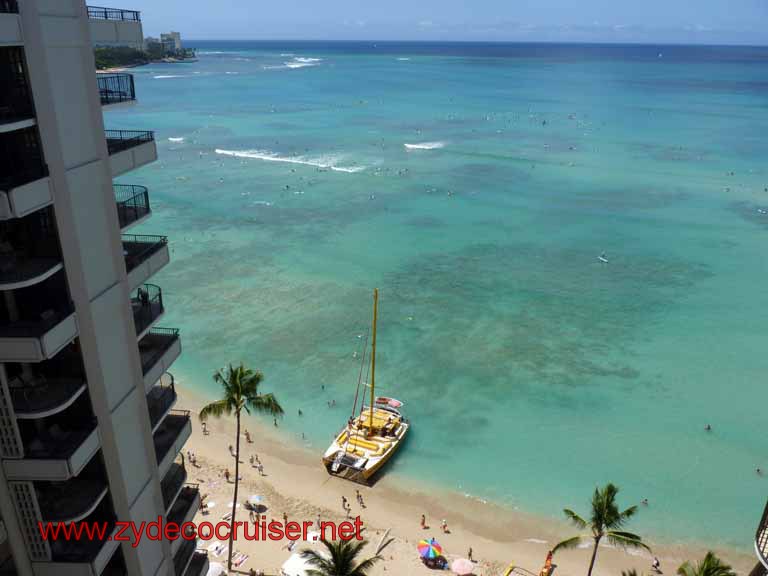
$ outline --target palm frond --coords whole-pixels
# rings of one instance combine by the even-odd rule
[[[642,540],[640,536],[629,532],[613,531],[608,531],[605,536],[609,542],[620,547],[627,548],[643,548],[649,551],[652,550]]]
[[[565,515],[577,528],[581,529],[585,529],[588,525],[586,520],[585,520],[575,512],[570,509],[564,509],[563,511]]]
[[[258,412],[265,413],[275,416],[283,415],[284,411],[274,395],[271,393],[249,397],[248,406]]]
[[[582,541],[582,536],[577,536],[564,540],[556,544],[552,550],[553,554],[561,550],[564,550],[576,548]]]
[[[218,418],[222,416],[231,414],[231,406],[229,400],[225,398],[225,399],[218,400],[208,404],[201,409],[199,413],[199,421],[205,421],[210,417]]]

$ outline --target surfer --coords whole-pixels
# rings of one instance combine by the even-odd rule
[[[608,260],[605,252],[602,252],[598,258],[598,260],[602,262],[603,263],[608,263]]]

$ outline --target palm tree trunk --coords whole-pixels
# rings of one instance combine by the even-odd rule
[[[591,576],[596,559],[600,537],[595,537],[595,542],[590,563],[588,572],[587,576]]]
[[[239,410],[236,414],[236,420],[237,424],[236,429],[235,469],[234,490],[233,498],[229,540],[228,563],[228,571],[232,571],[233,544],[235,533],[235,519],[238,495],[239,477],[239,465],[240,443],[240,414]]]

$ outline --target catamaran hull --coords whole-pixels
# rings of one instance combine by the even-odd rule
[[[344,435],[344,430],[324,456],[323,461],[327,471],[331,475],[362,484],[369,485],[378,473],[397,451],[404,441],[410,426],[407,422],[401,424],[397,435],[390,447],[374,459],[366,458],[364,463],[360,463],[360,458],[345,452],[337,464],[338,453],[345,451],[340,445],[339,439]]]

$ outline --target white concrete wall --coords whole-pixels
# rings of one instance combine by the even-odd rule
[[[144,40],[141,22],[127,21],[119,21],[90,19],[90,32],[92,41],[94,46],[128,46],[138,49],[142,49]]]

